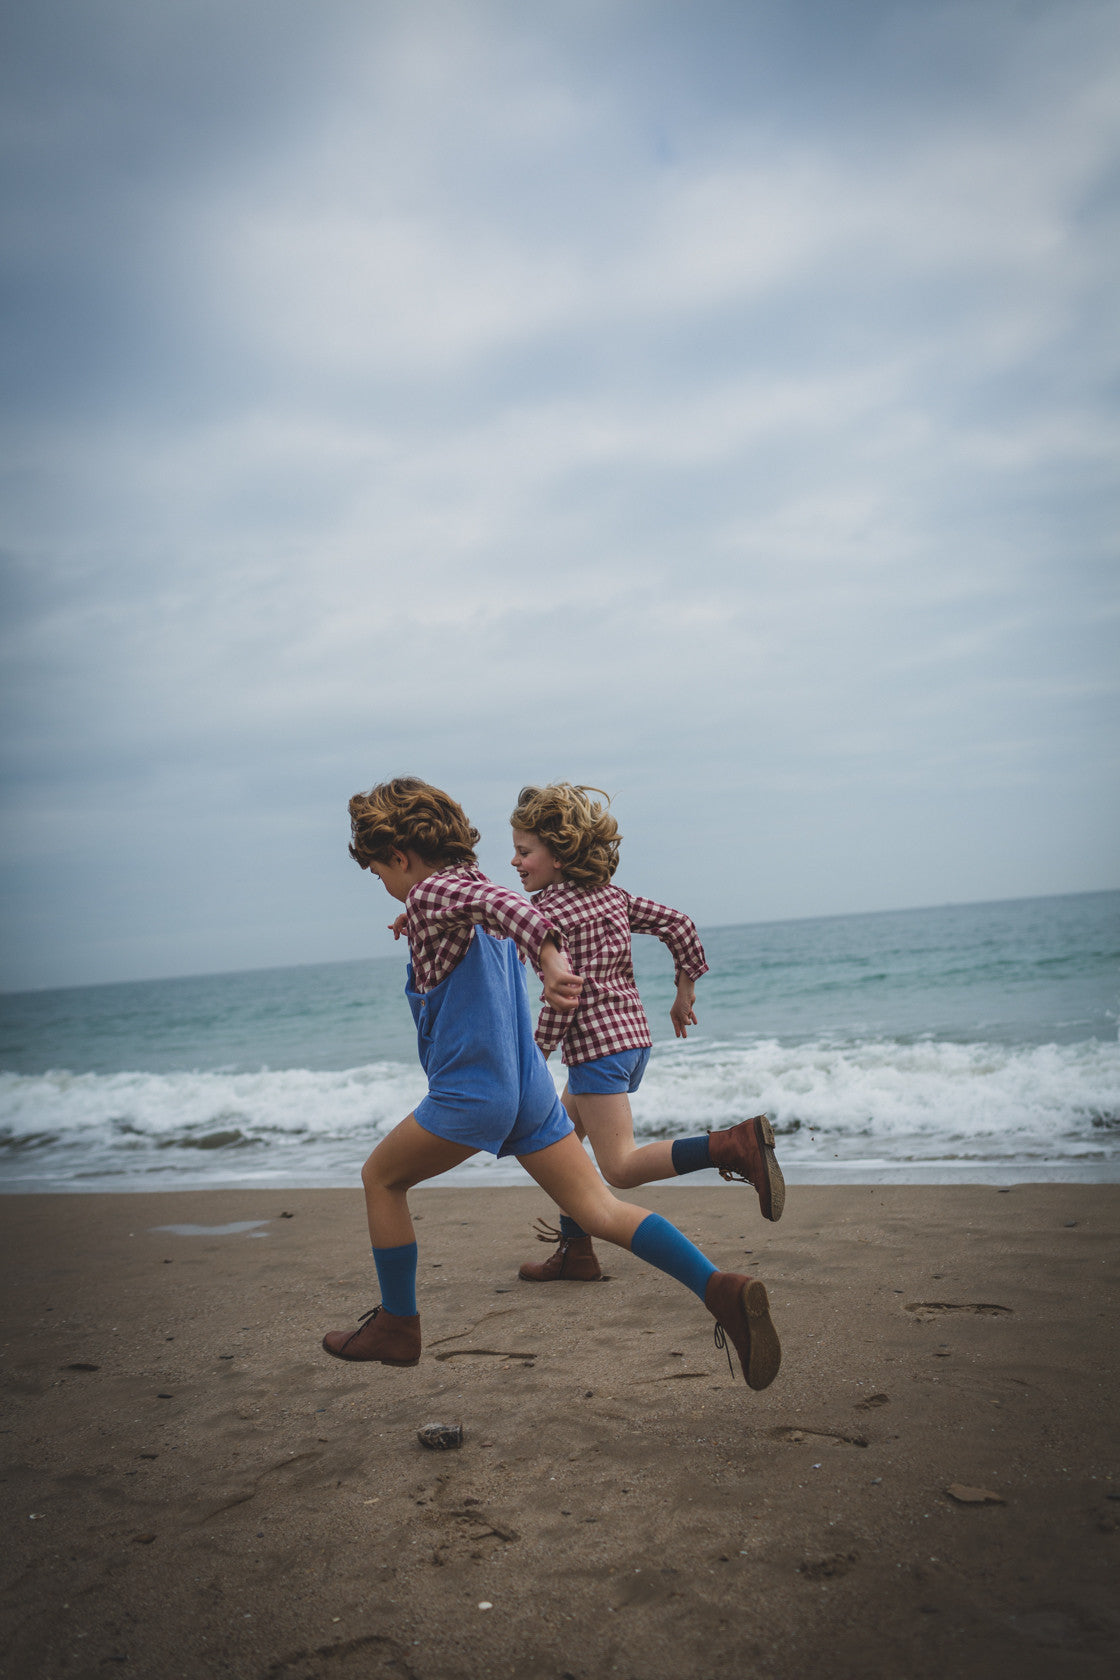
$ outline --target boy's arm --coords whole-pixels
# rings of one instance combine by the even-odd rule
[[[539,959],[546,1007],[563,1015],[574,1010],[578,1002],[583,980],[572,971],[567,955],[560,947],[554,934],[550,934],[542,946]]]
[[[546,1002],[564,1011],[573,1009],[583,982],[572,973],[559,930],[522,895],[496,885],[484,877],[460,871],[446,871],[427,878],[412,889],[407,900],[407,917],[421,919],[430,926],[472,922],[499,936],[513,939],[519,951],[541,974]]]
[[[554,1008],[547,1000],[540,1010],[534,1035],[535,1040],[543,1055],[547,1058],[561,1043],[574,1012],[574,1005],[564,1009]]]
[[[651,900],[627,894],[629,920],[632,931],[657,935],[673,954],[679,1002],[681,998],[680,987],[682,978],[693,982],[709,970],[695,924],[686,914]],[[694,988],[688,1004],[689,1011],[695,996]]]

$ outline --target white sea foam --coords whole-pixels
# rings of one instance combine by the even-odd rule
[[[642,1088],[640,1126],[644,1133],[678,1135],[682,1110],[714,1127],[732,1124],[747,1112],[766,1112],[785,1138],[783,1149],[793,1159],[807,1152],[810,1134],[823,1135],[847,1148],[862,1140],[894,1154],[920,1145],[921,1152],[955,1156],[975,1147],[1007,1153],[1041,1144],[1073,1150],[1103,1147],[1120,1129],[1120,1045],[1095,1041],[1018,1047],[985,1043],[873,1040],[851,1043],[819,1041],[790,1046],[771,1039],[744,1046],[706,1047],[693,1054],[666,1055]]]
[[[926,1175],[936,1162],[954,1171],[971,1163],[1047,1164],[1051,1177],[1063,1168],[1110,1178],[1120,1167],[1120,1045],[1100,1041],[1022,1046],[936,1041],[818,1041],[793,1045],[765,1039],[736,1045],[690,1040],[687,1045],[658,1047],[633,1106],[638,1138],[686,1136],[766,1111],[780,1134],[781,1159],[788,1175],[848,1174],[857,1166],[873,1176]],[[0,1182],[7,1189],[146,1187],[247,1182],[299,1184],[354,1183],[364,1155],[423,1095],[422,1075],[412,1064],[382,1062],[341,1072],[287,1071],[0,1075]],[[481,1157],[461,1175],[469,1181],[495,1169],[490,1157]],[[502,1167],[498,1179],[518,1174]]]
[[[423,1090],[419,1073],[398,1063],[377,1063],[340,1072],[313,1072],[302,1069],[248,1073],[207,1072],[90,1074],[51,1072],[39,1077],[0,1073],[0,1126],[11,1135],[10,1147],[33,1134],[54,1134],[60,1140],[81,1137],[126,1149],[147,1146],[203,1149],[219,1147],[218,1134],[230,1134],[229,1144],[282,1139],[357,1135],[359,1131],[379,1130],[401,1118]]]

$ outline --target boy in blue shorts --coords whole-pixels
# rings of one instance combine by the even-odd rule
[[[680,911],[624,891],[613,884],[622,839],[607,804],[589,798],[602,790],[564,783],[523,788],[511,818],[514,867],[535,905],[560,932],[583,986],[576,1008],[565,1013],[545,1001],[536,1029],[536,1040],[546,1058],[558,1045],[569,1077],[562,1100],[580,1135],[589,1140],[606,1183],[624,1189],[709,1168],[755,1188],[762,1217],[777,1222],[784,1208],[785,1187],[769,1118],[759,1114],[724,1130],[637,1145],[629,1097],[639,1088],[653,1041],[634,978],[631,954],[631,932],[656,935],[673,955],[677,987],[670,1015],[678,1039],[695,1023],[695,982],[708,967],[694,922]],[[547,1261],[525,1261],[518,1274],[528,1281],[596,1281],[603,1275],[589,1235],[565,1213],[557,1229],[539,1220],[538,1239],[557,1245]]]
[[[549,1007],[568,1013],[579,1000],[580,988],[552,922],[524,898],[494,885],[478,870],[474,849],[479,837],[458,805],[440,790],[415,778],[400,776],[350,800],[351,855],[406,907],[392,927],[410,943],[406,993],[415,1021],[428,1092],[417,1108],[378,1144],[362,1170],[369,1230],[382,1301],[353,1330],[328,1332],[322,1346],[337,1358],[413,1367],[421,1356],[421,1333],[415,1293],[417,1250],[407,1199],[409,1189],[460,1164],[480,1149],[516,1158],[554,1201],[587,1232],[628,1249],[693,1290],[715,1319],[717,1345],[734,1344],[747,1385],[762,1390],[777,1376],[781,1352],[763,1284],[745,1275],[720,1271],[667,1220],[614,1198],[588,1159],[559,1100],[534,1038],[521,953],[539,968]]]

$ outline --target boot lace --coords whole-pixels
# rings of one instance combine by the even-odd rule
[[[540,1242],[550,1244],[562,1243],[568,1240],[558,1228],[554,1227],[542,1218],[538,1218],[534,1227],[534,1233]]]
[[[727,1337],[722,1326],[717,1320],[714,1330],[714,1342],[717,1349],[721,1349],[725,1352],[732,1377],[734,1379],[734,1368]]]
[[[383,1309],[379,1304],[360,1316],[357,1327],[346,1340],[343,1346],[347,1348],[368,1322],[376,1318]]]

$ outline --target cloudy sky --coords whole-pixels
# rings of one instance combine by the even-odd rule
[[[384,954],[389,903],[346,856],[348,794],[403,770],[443,783],[484,831],[483,866],[510,885],[506,816],[523,781],[570,778],[611,790],[625,835],[620,883],[687,908],[705,925],[1118,886],[1116,733],[1120,7],[1111,0],[90,0],[7,0],[0,51],[3,216],[4,940],[0,985],[23,988]]]

